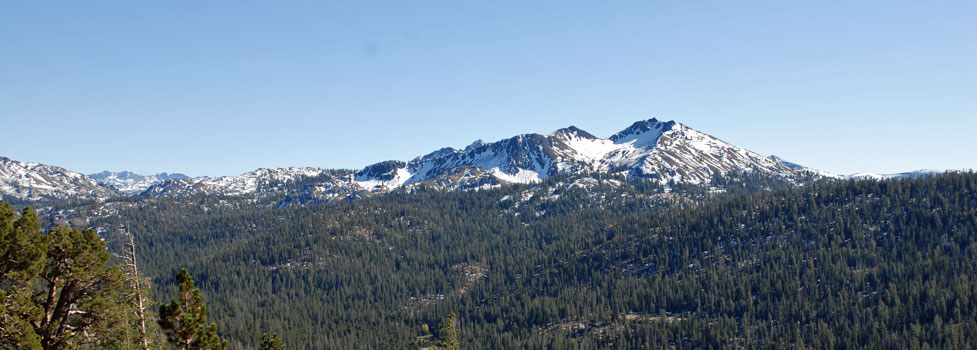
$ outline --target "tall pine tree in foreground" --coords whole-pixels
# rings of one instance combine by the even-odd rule
[[[31,320],[38,318],[43,311],[31,302],[31,286],[44,267],[44,255],[43,238],[37,218],[29,209],[25,209],[20,218],[8,202],[0,202],[0,302],[4,308],[0,323],[0,348],[40,349],[40,338],[32,327]]]
[[[208,325],[206,317],[207,307],[198,288],[194,287],[194,282],[186,268],[176,275],[176,279],[179,286],[179,298],[168,304],[161,305],[159,315],[159,323],[166,335],[168,341],[181,349],[187,350],[196,349],[206,349],[223,350],[228,348],[227,342],[218,336],[216,324],[212,323]]]
[[[92,229],[54,227],[45,235],[35,212],[26,207],[18,218],[10,205],[0,201],[0,298],[3,313],[0,319],[0,346],[7,348],[52,350],[89,346],[100,348],[114,348],[125,347],[126,322],[125,317],[127,305],[122,294],[122,276],[119,268],[107,266],[110,256],[105,244]]]

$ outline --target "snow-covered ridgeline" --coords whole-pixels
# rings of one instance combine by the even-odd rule
[[[511,183],[532,183],[560,173],[601,172],[626,172],[629,177],[651,179],[664,183],[670,181],[697,183],[707,182],[713,176],[736,171],[762,171],[786,177],[793,175],[791,169],[780,163],[744,149],[737,147],[673,121],[665,122],[653,119],[638,122],[607,139],[598,138],[575,127],[561,129],[549,135],[526,134],[492,143],[476,142],[462,150],[446,148],[407,162],[389,161],[375,164],[357,173],[356,182],[367,190],[388,190],[411,185],[429,183],[444,176],[449,169],[466,168],[482,170],[456,177],[455,182],[478,177],[484,182]]]
[[[713,177],[734,172],[759,172],[792,181],[805,177],[843,179],[917,177],[942,172],[929,170],[895,174],[877,174],[865,173],[843,176],[801,166],[773,156],[765,157],[675,122],[652,119],[637,122],[608,138],[599,138],[573,126],[557,130],[549,135],[525,134],[489,143],[479,140],[462,149],[444,148],[408,161],[387,161],[374,164],[347,176],[316,168],[295,168],[261,169],[235,176],[188,178],[180,174],[161,174],[146,176],[125,172],[104,172],[87,176],[56,167],[33,163],[23,163],[0,157],[0,195],[19,199],[70,198],[105,198],[122,194],[155,197],[172,197],[194,195],[218,195],[235,196],[269,194],[285,196],[287,201],[327,201],[403,189],[410,191],[421,186],[443,190],[485,189],[512,183],[534,183],[558,174],[588,174],[611,173],[637,179],[660,182],[708,183]]]
[[[145,196],[156,197],[168,197],[198,194],[217,194],[231,196],[248,195],[262,190],[266,190],[305,178],[319,176],[327,171],[315,168],[300,168],[290,167],[286,168],[267,169],[263,168],[236,176],[208,177],[202,177],[185,179],[169,180],[151,186],[140,194]]]
[[[179,180],[190,179],[185,175],[177,173],[169,174],[164,172],[153,175],[141,175],[128,171],[115,172],[107,171],[103,171],[99,173],[88,175],[91,177],[105,184],[115,188],[127,195],[133,195],[138,194],[146,190],[153,185],[160,183],[167,180]]]
[[[0,198],[13,198],[25,200],[60,199],[64,198],[85,199],[104,199],[121,194],[113,188],[99,183],[91,177],[59,167],[29,162],[20,162],[4,157],[0,157]]]

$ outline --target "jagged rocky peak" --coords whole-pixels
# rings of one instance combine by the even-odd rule
[[[578,128],[575,126],[571,126],[559,129],[550,134],[550,138],[565,139],[580,139],[595,140],[600,138],[593,135],[588,132]]]
[[[478,139],[464,149],[465,151],[478,148],[483,146],[487,144],[483,141],[484,140]],[[450,150],[454,151],[454,149],[450,148],[443,148],[440,150]],[[433,155],[436,152],[432,152]]]
[[[127,171],[114,172],[110,171],[103,171],[89,176],[107,185],[111,186],[128,195],[133,195],[143,192],[151,186],[169,180],[185,180],[190,178],[184,174],[176,173],[169,174],[165,172],[152,175],[142,175]]]
[[[645,145],[657,140],[658,136],[667,131],[672,129],[677,123],[674,121],[662,122],[654,118],[636,122],[627,128],[611,136],[609,139],[616,143],[625,143],[636,140],[635,145],[638,146]]]
[[[521,152],[529,148],[532,148],[546,141],[546,136],[535,134],[522,134],[494,142],[488,143],[479,140],[468,146],[463,151],[464,156],[470,158],[481,153],[490,152],[497,154],[511,154]]]
[[[422,156],[415,158],[415,161],[422,159],[429,159],[442,157],[454,154],[460,151],[450,147],[445,147],[438,150],[434,151]],[[480,139],[468,147],[475,147],[476,144],[480,145],[484,144]]]
[[[524,171],[529,171],[539,174],[547,174],[551,172],[550,168],[555,155],[552,149],[552,144],[547,136],[536,134],[525,134],[492,143],[488,143],[480,147],[466,151],[465,160],[472,160],[458,164],[487,169],[496,169],[501,172],[510,175],[515,175]]]
[[[366,167],[355,174],[355,178],[360,181],[364,181],[370,179],[375,179],[389,181],[396,177],[399,170],[406,167],[406,163],[401,161],[394,160],[390,160],[371,165]]]

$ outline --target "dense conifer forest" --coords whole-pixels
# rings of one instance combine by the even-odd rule
[[[187,277],[206,302],[206,322],[216,324],[216,332],[233,349],[256,349],[277,340],[290,349],[414,349],[456,344],[462,349],[812,348],[829,349],[906,348],[977,348],[977,293],[977,174],[952,173],[921,179],[812,182],[792,186],[774,179],[743,175],[717,179],[711,186],[665,185],[608,178],[585,184],[580,179],[555,177],[541,184],[508,186],[488,191],[395,193],[341,202],[277,207],[256,204],[251,198],[205,198],[120,201],[115,215],[99,216],[86,224],[98,227],[124,227],[133,234],[140,274],[150,279],[152,310],[192,290],[185,286]],[[111,252],[123,252],[127,241],[113,229],[101,232]],[[15,284],[7,271],[18,267],[7,264],[0,285],[7,294]],[[94,204],[80,203],[80,210],[94,211]],[[112,302],[129,303],[127,297],[115,296]]]

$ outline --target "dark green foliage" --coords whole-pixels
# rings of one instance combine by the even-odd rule
[[[456,327],[457,318],[456,314],[452,313],[439,325],[439,330],[438,339],[436,343],[436,348],[439,350],[456,350],[460,349],[460,344],[458,338],[458,331]]]
[[[44,257],[45,251],[44,240],[41,225],[35,212],[30,208],[25,208],[19,218],[11,206],[5,202],[0,202],[0,276],[10,283],[29,280],[37,276],[44,267]]]
[[[977,272],[977,177],[971,174],[955,174],[929,179],[878,182],[868,181],[820,185],[808,190],[737,196],[690,211],[671,211],[660,216],[635,216],[606,230],[616,238],[603,245],[628,249],[603,249],[578,262],[586,265],[583,278],[603,278],[597,271],[615,271],[614,285],[607,285],[607,295],[634,295],[632,301],[624,303],[623,310],[639,314],[678,315],[696,332],[675,332],[685,327],[656,325],[650,328],[665,328],[664,339],[699,347],[731,346],[780,348],[798,344],[818,348],[974,348],[974,342],[961,336],[977,331],[977,296],[971,291]],[[638,330],[623,339],[639,340],[647,330]],[[662,338],[662,331],[651,331],[645,338]]]
[[[749,175],[716,179],[726,192],[705,186],[673,185],[666,188],[645,182],[616,184],[611,177],[588,189],[558,185],[559,181],[475,192],[424,191],[306,207],[256,208],[243,199],[154,200],[124,208],[121,215],[147,235],[136,236],[143,265],[163,289],[177,266],[189,265],[196,273],[199,287],[219,302],[211,303],[211,316],[234,347],[243,348],[267,330],[278,332],[291,348],[417,348],[423,324],[437,324],[454,310],[461,325],[456,337],[465,349],[732,348],[909,348],[976,348],[971,334],[977,334],[977,270],[977,175],[950,174],[933,178],[886,181],[839,182],[792,188],[776,180]]]
[[[118,337],[123,330],[117,327],[124,327],[125,299],[122,293],[122,275],[118,267],[107,266],[110,255],[102,241],[92,229],[79,230],[75,228],[57,227],[45,234],[45,244],[47,249],[45,270],[40,275],[41,289],[35,288],[32,299],[35,305],[41,305],[47,315],[35,323],[35,329],[41,337],[42,346],[46,349],[59,349],[83,343],[81,337],[90,329],[100,328],[102,335],[93,339],[98,344],[108,344],[121,341]]]
[[[13,348],[38,349],[64,349],[82,346],[119,347],[124,342],[126,303],[122,293],[122,277],[118,267],[108,267],[109,254],[103,241],[90,229],[81,230],[56,226],[43,235],[37,215],[27,207],[15,221],[11,207],[6,202],[0,202],[0,270],[4,274],[0,278],[0,294],[3,304],[3,314],[0,320],[0,345]]]
[[[279,335],[276,333],[269,337],[268,334],[263,334],[261,340],[260,350],[284,350],[285,348],[281,339]]]
[[[19,218],[11,205],[4,201],[0,201],[0,301],[3,307],[3,316],[0,320],[0,348],[40,349],[40,337],[35,331],[30,322],[41,317],[42,310],[31,302],[31,290],[32,284],[44,267],[44,258],[45,250],[42,233],[35,213],[29,208],[25,208]]]
[[[207,307],[204,303],[200,290],[194,286],[194,281],[186,269],[182,269],[180,273],[176,275],[176,281],[179,287],[179,297],[168,304],[161,304],[159,314],[159,325],[166,335],[167,341],[180,349],[186,350],[197,349],[208,349],[221,350],[227,348],[227,342],[221,339],[217,334],[217,327],[215,323],[207,324]]]

